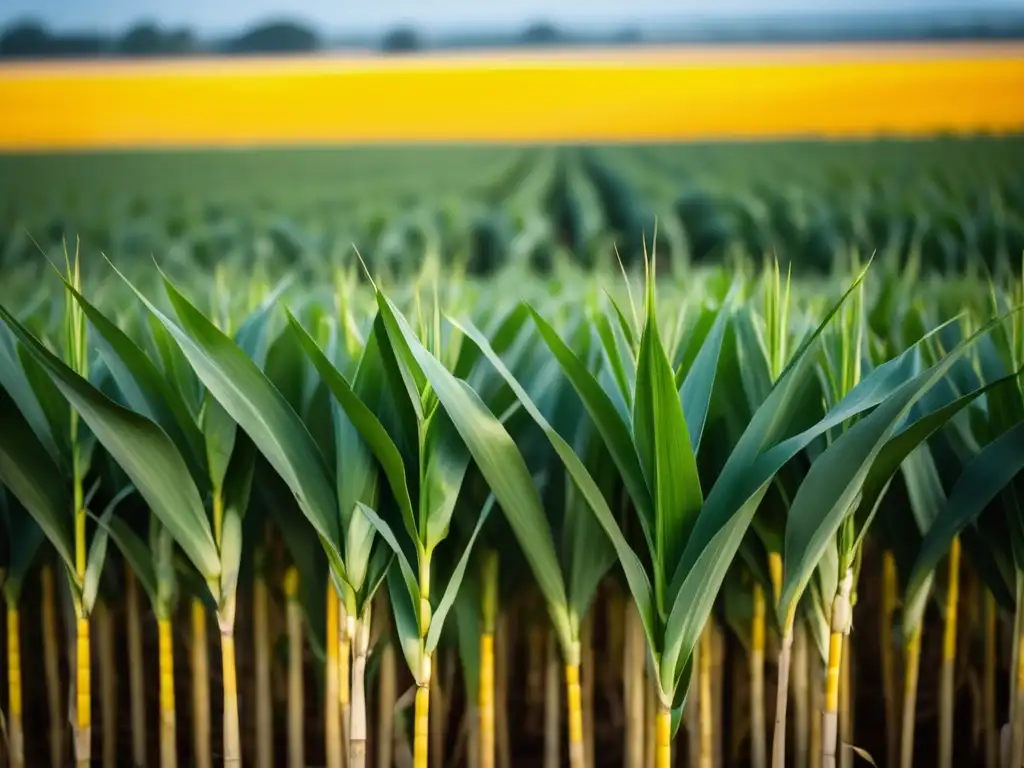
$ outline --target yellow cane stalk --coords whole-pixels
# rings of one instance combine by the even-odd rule
[[[655,728],[655,768],[671,768],[671,711],[669,707],[661,704],[656,715]]]
[[[838,716],[841,680],[841,670],[844,639],[849,630],[851,609],[850,602],[853,578],[852,570],[848,569],[841,582],[832,604],[829,649],[826,667],[825,694],[825,708],[822,720],[822,768],[835,768],[838,736]]]
[[[903,708],[901,735],[900,764],[901,768],[913,768],[916,703],[920,662],[920,648],[921,630],[918,626],[912,631],[905,644],[904,653],[905,662]]]
[[[22,688],[21,665],[19,614],[17,607],[7,606],[7,644],[8,700],[9,717],[8,722],[8,732],[10,759],[12,768],[24,768],[24,742],[22,722]]]
[[[338,689],[339,707],[341,719],[341,733],[342,755],[343,764],[347,762],[350,743],[349,725],[351,695],[351,675],[350,671],[351,639],[348,630],[348,615],[344,599],[338,598]]]
[[[565,674],[567,693],[568,735],[569,745],[569,762],[571,768],[585,768],[585,757],[583,739],[582,693],[580,682],[580,667],[578,663],[568,663],[565,668]]]
[[[953,537],[948,558],[948,577],[945,612],[942,667],[940,683],[939,738],[939,768],[952,768],[955,670],[957,643],[958,603],[959,599],[959,573],[961,548],[959,538]]]
[[[479,714],[480,768],[494,768],[495,750],[495,726],[494,681],[495,662],[494,655],[494,634],[484,631],[480,637],[480,663],[479,696],[478,700]]]
[[[212,739],[210,723],[209,649],[207,635],[207,617],[205,605],[198,597],[191,600],[191,635],[192,639],[191,658],[192,697],[193,713],[193,757],[196,768],[212,768]]]
[[[751,652],[749,660],[750,689],[751,745],[751,768],[764,768],[766,760],[765,747],[764,671],[764,655],[766,628],[766,611],[764,591],[760,583],[755,583],[753,587],[753,612],[751,630]]]
[[[697,660],[698,668],[699,745],[700,744],[698,764],[699,768],[713,768],[714,762],[713,721],[713,706],[711,673],[713,648],[710,619],[701,633]]]
[[[429,724],[429,710],[430,692],[429,683],[418,685],[415,696],[414,713],[414,757],[413,768],[428,768]]]
[[[161,618],[158,622],[159,680],[159,708],[161,768],[174,768],[177,764],[176,741],[175,701],[173,647],[172,625],[169,619]]]
[[[327,586],[326,607],[326,661],[325,702],[325,731],[327,768],[341,768],[342,760],[339,677],[339,597],[332,583]]]
[[[286,571],[283,585],[287,603],[286,607],[288,642],[288,762],[289,768],[303,768],[305,764],[303,725],[303,701],[304,691],[302,659],[302,619],[301,606],[298,599],[299,575],[297,569],[291,565]]]
[[[91,704],[90,623],[87,618],[79,617],[76,623],[76,677],[75,742],[76,760],[80,768],[88,768],[91,761]]]

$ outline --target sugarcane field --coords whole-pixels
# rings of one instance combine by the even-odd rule
[[[4,599],[1,761],[5,766],[223,766],[649,768],[1021,765],[1024,748],[1024,143],[1019,136],[879,140],[201,150],[2,155],[0,225],[0,576]]]

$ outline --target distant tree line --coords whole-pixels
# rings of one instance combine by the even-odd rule
[[[182,56],[192,54],[273,54],[306,53],[347,47],[370,48],[397,54],[425,49],[482,48],[594,45],[627,45],[648,42],[773,42],[858,40],[971,39],[1024,39],[1024,13],[1010,19],[951,21],[922,18],[895,27],[890,23],[864,21],[858,25],[830,24],[791,26],[784,22],[765,24],[759,22],[681,26],[677,31],[661,29],[652,37],[635,26],[600,34],[568,31],[546,22],[533,23],[521,30],[498,33],[464,33],[426,38],[412,26],[397,26],[377,36],[357,35],[344,39],[329,39],[314,28],[289,20],[269,21],[252,27],[236,35],[218,39],[202,38],[189,28],[164,28],[149,22],[138,23],[120,34],[55,32],[33,19],[14,23],[0,31],[0,59],[108,56],[138,57],[157,56]]]

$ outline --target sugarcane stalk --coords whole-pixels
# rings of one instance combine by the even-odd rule
[[[223,742],[225,766],[241,766],[241,744],[238,705],[235,642],[233,632],[233,621],[220,620],[223,691]]]
[[[496,704],[495,729],[495,740],[497,768],[511,768],[511,754],[508,715],[508,699],[509,661],[508,646],[514,643],[514,625],[506,614],[502,613],[497,616],[495,638],[495,700]]]
[[[144,685],[141,617],[139,609],[137,580],[127,560],[125,566],[125,601],[126,615],[131,734],[132,740],[132,761],[134,768],[144,768],[146,761],[146,744],[145,689]]]
[[[326,598],[326,654],[325,677],[325,751],[327,768],[342,768],[342,753],[339,686],[339,597],[333,583],[329,581]]]
[[[478,718],[479,768],[495,768],[495,693],[494,688],[495,678],[494,637],[498,595],[498,554],[493,550],[488,550],[484,554],[481,566],[481,613],[482,629],[480,639],[480,665],[478,699]]]
[[[904,650],[904,686],[900,759],[900,768],[913,768],[913,761],[916,713],[916,703],[920,662],[921,627],[914,628],[906,640]]]
[[[766,611],[764,591],[760,583],[754,583],[752,596],[753,606],[751,629],[751,652],[749,657],[751,741],[751,768],[765,768],[766,764],[764,688],[764,656],[766,625]]]
[[[397,680],[396,657],[394,645],[389,642],[384,644],[380,656],[377,740],[377,768],[393,768],[394,715]],[[353,768],[357,767],[358,757],[355,753],[357,743],[353,729]],[[354,694],[359,685],[358,677],[354,676],[353,681]],[[359,662],[354,664],[354,670],[358,670]]]
[[[585,752],[583,738],[583,722],[582,695],[580,679],[579,643],[572,650],[565,666],[566,695],[568,730],[568,747],[570,768],[585,768]]]
[[[985,622],[983,684],[983,706],[985,757],[986,768],[999,768],[999,745],[996,709],[997,641],[998,623],[998,608],[994,595],[986,590],[985,597]]]
[[[8,700],[7,734],[9,745],[9,758],[12,768],[25,768],[23,718],[22,674],[21,663],[19,614],[17,606],[9,604],[7,608],[7,654]]]
[[[812,767],[817,768],[820,761],[822,738],[822,719],[818,714],[824,710],[824,672],[825,668],[818,654],[811,651],[808,655],[808,670],[810,682],[809,691],[809,709],[811,714],[808,719],[809,732],[808,745],[808,758]]]
[[[560,762],[560,737],[559,728],[560,718],[558,654],[553,633],[547,632],[544,688],[544,768],[559,768]]]
[[[288,643],[287,705],[288,713],[288,768],[305,768],[304,740],[304,728],[303,631],[303,623],[302,608],[298,598],[299,588],[299,571],[293,566],[289,566],[285,574],[283,587],[286,599],[286,616]]]
[[[594,721],[594,698],[596,671],[595,666],[595,656],[592,641],[592,611],[588,613],[581,623],[580,641],[581,667],[582,722],[584,747],[584,763],[587,768],[594,768],[595,764]]]
[[[196,768],[212,768],[211,700],[209,676],[210,666],[206,608],[201,599],[194,597],[191,601],[191,680],[193,736],[193,758]]]
[[[879,634],[884,707],[885,711],[887,765],[896,766],[898,761],[899,745],[898,714],[896,672],[892,629],[896,610],[898,586],[895,557],[889,549],[883,553],[881,612]]]
[[[794,768],[808,768],[809,740],[809,728],[812,719],[809,697],[811,689],[809,685],[810,660],[808,650],[809,643],[806,624],[800,621],[791,633],[792,653],[792,687],[791,694],[794,700],[793,763]],[[790,663],[787,653],[786,664]]]
[[[848,568],[843,577],[832,603],[829,647],[826,671],[825,696],[825,707],[822,719],[822,742],[821,746],[822,768],[835,768],[838,736],[838,718],[841,670],[844,640],[849,631],[851,610],[850,599],[853,583],[853,570]]]
[[[350,612],[346,627],[346,634],[350,636],[350,645],[353,654],[351,696],[351,714],[349,748],[349,764],[351,768],[365,768],[367,751],[367,725],[365,684],[367,660],[370,648],[371,606],[367,603],[358,621]]]
[[[698,699],[700,748],[698,764],[699,768],[714,768],[713,718],[712,676],[711,672],[713,651],[710,619],[705,625],[699,640],[698,667]]]
[[[648,669],[648,676],[643,687],[645,702],[644,712],[645,718],[645,735],[644,742],[645,746],[644,763],[644,768],[655,768],[657,747],[657,727],[656,723],[657,713],[656,682],[650,678]]]
[[[722,768],[724,758],[721,731],[723,720],[724,695],[725,635],[721,624],[712,617],[709,622],[711,628],[712,648],[712,667],[711,674],[712,696],[712,712],[713,764],[714,768]],[[652,701],[652,711],[654,706]]]
[[[96,618],[101,699],[102,731],[102,764],[104,768],[114,768],[117,761],[117,690],[115,670],[116,665],[113,630],[109,609],[105,602],[101,601],[97,604]]]
[[[840,675],[839,737],[838,763],[840,768],[851,768],[853,753],[849,747],[853,742],[854,721],[852,680],[853,650],[852,638],[847,635],[844,639],[844,647],[841,660]]]
[[[432,657],[428,654],[423,653],[421,673],[417,682],[414,709],[414,727],[413,768],[428,768],[429,754],[429,739],[430,725],[429,718]]]
[[[91,707],[90,620],[81,613],[81,607],[77,606],[75,648],[75,692],[74,725],[73,731],[76,763],[79,768],[89,768],[91,761]]]
[[[341,720],[341,744],[343,764],[348,764],[351,749],[350,734],[350,714],[352,692],[351,669],[354,622],[350,633],[349,620],[349,615],[346,604],[346,599],[339,597],[338,614],[339,627],[338,636],[338,682],[339,708]]]
[[[940,680],[939,732],[939,768],[952,768],[953,752],[953,732],[958,612],[960,558],[961,548],[959,538],[954,536],[950,549],[948,559],[948,577],[944,622],[943,655]]]
[[[794,609],[790,609],[782,628],[777,668],[776,705],[772,744],[772,768],[785,768],[787,712],[789,689],[789,681],[793,642]],[[773,601],[777,608],[781,596],[781,588],[783,571],[781,554],[772,551],[768,557],[769,575],[772,583]]]
[[[258,565],[253,585],[253,618],[256,712],[256,763],[259,768],[271,768],[274,762],[273,749],[273,723],[271,689],[271,670],[269,626],[268,617],[268,593],[266,581],[261,569]]]
[[[655,768],[671,768],[672,763],[671,748],[671,704],[659,700],[655,723]]]
[[[43,566],[41,574],[42,608],[42,625],[44,660],[44,669],[49,717],[49,745],[51,768],[64,768],[64,758],[65,725],[61,714],[62,694],[60,676],[59,650],[60,646],[52,564],[47,563]]]
[[[174,671],[172,626],[170,618],[158,618],[159,698],[159,724],[160,762],[161,768],[176,768],[177,763]]]
[[[625,628],[623,663],[623,678],[626,718],[626,730],[625,765],[629,768],[641,768],[644,754],[644,719],[645,697],[643,683],[645,671],[644,667],[643,630],[637,608],[631,600],[623,601],[625,616]]]

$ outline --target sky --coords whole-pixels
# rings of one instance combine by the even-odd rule
[[[311,22],[333,32],[358,31],[383,28],[398,23],[411,23],[422,29],[516,26],[539,20],[578,25],[595,25],[687,20],[710,16],[733,17],[830,12],[928,12],[1002,7],[1024,11],[1024,0],[716,0],[710,4],[693,0],[170,0],[0,0],[0,24],[31,17],[59,30],[120,29],[142,20],[173,26],[188,26],[205,32],[234,31],[249,24],[271,18],[289,17]]]

